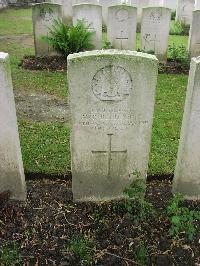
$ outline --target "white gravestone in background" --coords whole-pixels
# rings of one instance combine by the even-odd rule
[[[115,49],[135,50],[136,42],[136,38],[137,16],[137,9],[131,6],[125,5],[115,5],[117,6],[112,6],[108,8],[108,17],[107,32],[108,40],[112,45]]]
[[[191,25],[190,29],[189,40],[188,50],[191,56],[192,57],[196,57],[200,56],[200,10],[195,10],[197,11],[193,11],[193,16]]]
[[[72,23],[72,1],[74,0],[62,0],[62,10],[63,18],[63,22],[68,24],[71,23]]]
[[[121,4],[121,0],[99,0],[99,3],[102,7],[102,13],[103,21],[103,25],[107,26],[108,14],[108,7],[111,6],[119,4]]]
[[[141,41],[141,50],[143,50],[147,52],[151,51],[155,53],[160,62],[166,62],[167,58],[168,39],[169,37],[169,29],[171,14],[171,10],[167,8],[161,7],[149,7],[143,9],[142,19],[141,30],[141,37],[140,35]]]
[[[72,0],[72,5],[79,4],[85,4],[83,3],[92,4],[99,4],[99,0]]]
[[[81,4],[77,5],[74,5],[73,8],[73,25],[76,25],[77,21],[80,20],[84,20],[86,24],[92,32],[95,32],[95,35],[93,37],[93,43],[95,47],[93,48],[97,49],[101,49],[102,47],[102,8],[100,5],[86,4]]]
[[[182,23],[186,25],[190,25],[191,24],[192,16],[192,11],[194,10],[195,0],[178,0],[178,2],[176,12],[176,21],[180,21]]]
[[[69,87],[72,131],[71,134],[71,143],[73,194],[74,200],[104,200],[118,198],[122,198],[124,189],[137,177],[132,174],[136,171],[140,173],[142,179],[146,180],[151,139],[152,125],[157,77],[157,60],[155,56],[136,52],[115,50],[101,50],[75,54],[68,56],[68,83]]]
[[[195,8],[193,9],[198,10],[200,9],[200,0],[195,0]]]
[[[21,152],[19,138],[15,106],[12,84],[10,67],[9,58],[8,54],[0,52],[0,193],[2,192],[11,191],[11,199],[22,200],[26,200],[26,190],[24,173]]]
[[[200,57],[192,58],[191,64],[187,92],[183,119],[180,139],[178,155],[174,178],[173,185],[173,192],[183,194],[186,198],[194,200],[200,200],[200,147],[199,143],[200,135]]]
[[[142,12],[142,8],[147,7],[148,7],[149,3],[149,0],[128,0],[127,4],[137,8],[137,21],[138,25],[137,26],[138,32],[140,32],[141,24]]]
[[[47,3],[43,3],[41,4],[36,4],[32,6],[32,12],[33,28],[34,34],[35,52],[36,56],[48,56],[57,54],[57,52],[45,41],[40,38],[43,36],[48,36],[49,33],[54,23],[54,20],[61,19],[62,21],[62,6],[57,4]]]

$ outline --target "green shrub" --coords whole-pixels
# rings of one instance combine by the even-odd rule
[[[94,249],[94,244],[92,240],[87,238],[86,236],[82,234],[77,234],[79,235],[75,235],[72,237],[67,245],[67,250],[69,250],[81,264],[82,265],[89,265],[91,262],[93,258],[95,247]]]
[[[176,16],[176,10],[175,10],[171,12],[171,20],[175,20]]]
[[[178,194],[174,197],[173,197],[169,204],[167,208],[167,214],[168,214],[171,225],[169,232],[171,236],[178,238],[180,235],[184,233],[189,240],[192,240],[196,232],[196,228],[194,224],[195,220],[200,220],[200,212],[194,211],[189,210],[189,208],[183,206],[184,199],[182,195]]]
[[[176,63],[176,62],[181,63],[186,66],[189,67],[190,63],[190,56],[185,46],[183,45],[176,46],[173,42],[173,45],[169,45],[168,52],[169,52],[168,54],[170,59]]]
[[[0,265],[8,266],[15,265],[22,265],[22,259],[19,253],[19,248],[15,242],[10,246],[4,246],[1,248],[0,249]]]
[[[170,35],[189,35],[189,26],[182,23],[178,21],[171,21],[170,26]]]
[[[95,33],[96,32],[93,32],[89,31],[89,26],[86,26],[86,24],[84,20],[79,20],[75,26],[70,25],[66,25],[60,20],[55,20],[54,23],[53,27],[50,29],[49,36],[43,36],[42,39],[47,42],[55,49],[59,52],[65,56],[67,56],[72,53],[76,53],[87,50],[90,50],[94,48],[94,46],[92,43],[92,38]]]

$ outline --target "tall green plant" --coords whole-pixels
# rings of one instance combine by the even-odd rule
[[[66,25],[60,20],[55,20],[54,23],[53,27],[51,28],[48,36],[43,36],[42,39],[47,42],[55,49],[59,52],[65,56],[67,56],[72,53],[76,53],[87,50],[90,50],[94,48],[94,46],[92,43],[92,38],[95,33],[90,31],[89,28],[90,25],[87,26],[84,20],[79,20],[75,26],[67,25]]]

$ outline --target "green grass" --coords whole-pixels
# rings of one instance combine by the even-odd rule
[[[167,75],[163,74],[158,77],[155,112],[155,117],[153,127],[152,146],[149,165],[149,174],[169,174],[173,173],[175,165],[178,146],[178,142],[183,111],[185,94],[187,83],[187,75]],[[64,174],[70,170],[69,125],[61,123],[48,123],[25,121],[19,120],[19,127],[25,172],[38,172]],[[30,71],[19,68],[18,65],[24,55],[31,55],[35,53],[33,47],[28,48],[22,46],[19,40],[10,40],[0,40],[0,51],[9,52],[10,56],[14,90],[46,93],[54,95],[61,99],[67,99],[67,74],[62,72],[34,71]],[[20,33],[32,34],[31,15],[31,9],[9,9],[0,12],[0,31],[2,35],[22,34]],[[169,40],[169,44],[175,43],[176,45],[187,44],[188,36],[170,36]],[[106,41],[106,34],[103,32],[103,40]],[[139,34],[137,34],[137,44],[139,44]]]
[[[67,74],[62,72],[58,72],[38,71],[32,71],[16,68],[12,70],[13,85],[16,91],[17,90],[29,91],[32,93],[37,92],[35,93],[40,92],[49,94],[59,97],[57,98],[62,98],[67,99]]]
[[[23,160],[25,172],[37,173],[60,174],[67,174],[70,170],[70,161],[69,132],[69,128],[66,124],[62,123],[53,123],[35,122],[23,121],[19,120],[19,128],[21,144]]]
[[[154,117],[152,140],[152,148],[150,156],[149,171],[150,175],[161,174],[172,174],[174,171],[176,161],[178,146],[178,142],[180,135],[180,131],[184,106],[185,95],[186,91],[187,83],[187,75],[172,75],[163,74],[158,77],[155,112]]]
[[[150,175],[172,174],[174,170],[175,166],[177,150],[183,111],[187,79],[187,75],[169,75],[164,74],[159,75],[157,89],[155,112],[155,117],[153,127],[152,144],[152,148],[150,156],[149,171]],[[24,164],[26,172],[40,172],[49,173],[66,174],[70,168],[70,149],[69,134],[70,130],[69,126],[62,123],[45,123],[22,121],[19,125],[22,149]]]
[[[32,29],[32,20],[31,16],[32,12],[30,7],[29,9],[5,9],[0,11],[0,31],[1,35],[7,35],[32,34],[33,30]]]

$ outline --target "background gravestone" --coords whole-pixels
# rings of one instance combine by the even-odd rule
[[[120,49],[135,50],[136,43],[136,39],[137,17],[137,9],[134,7],[126,5],[115,5],[117,6],[112,6],[108,8],[108,19],[107,32],[108,40],[112,45],[115,49]]]
[[[192,16],[192,12],[194,8],[195,2],[195,0],[178,0],[178,2],[176,12],[176,21],[179,21],[185,24],[185,25],[189,25],[191,24]]]
[[[167,58],[168,39],[169,37],[169,30],[171,14],[171,10],[167,8],[163,7],[148,7],[143,9],[142,18],[141,30],[141,34],[140,38],[141,44],[140,48],[145,51],[148,52],[154,52],[160,62],[166,62]]]
[[[50,29],[54,23],[54,20],[59,19],[63,20],[62,19],[62,6],[58,4],[47,3],[44,3],[40,4],[36,4],[32,6],[32,13],[33,27],[34,35],[35,51],[35,55],[38,56],[49,56],[58,54],[48,43],[41,39],[42,36],[48,36]]]
[[[141,30],[141,22],[142,14],[142,10],[144,7],[148,7],[149,3],[149,0],[129,0],[128,3],[130,5],[137,8],[137,31],[140,32]]]
[[[105,26],[107,26],[108,14],[108,7],[114,5],[121,4],[121,0],[99,0],[99,4],[102,6],[102,10],[103,24]]]
[[[72,3],[73,5],[78,4],[82,4],[86,3],[91,4],[99,4],[99,0],[72,0],[73,2]]]
[[[72,0],[62,0],[62,8],[63,18],[63,22],[68,24],[70,23],[71,25],[72,21]]]
[[[84,20],[91,31],[95,32],[95,34],[93,37],[93,43],[95,47],[95,49],[101,49],[102,47],[102,8],[100,5],[86,4],[79,4],[73,6],[73,25],[76,25],[77,21],[80,20]]]
[[[195,10],[197,11],[193,11],[193,16],[190,29],[189,40],[189,47],[188,49],[191,56],[191,57],[195,57],[200,56],[200,10]]]
[[[72,129],[71,136],[72,173],[73,185],[73,195],[75,200],[102,200],[118,198],[122,197],[124,188],[130,184],[136,176],[132,175],[136,171],[140,173],[142,179],[146,179],[151,138],[151,133],[155,96],[155,92],[157,77],[157,60],[155,56],[136,52],[115,50],[107,50],[103,51],[94,51],[76,54],[68,56],[68,83],[69,87]]]
[[[11,199],[22,200],[26,200],[26,195],[25,180],[22,160],[19,139],[15,106],[12,84],[10,68],[9,58],[8,54],[0,52],[0,192],[11,191]]]
[[[183,194],[186,198],[191,199],[200,199],[200,147],[199,143],[200,133],[200,57],[192,58],[191,64],[187,92],[183,119],[180,139],[178,155],[174,178],[173,185],[173,192]]]
[[[199,10],[200,8],[200,0],[195,0],[195,10]]]

